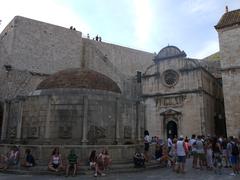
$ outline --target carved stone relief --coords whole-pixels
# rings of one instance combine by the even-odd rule
[[[72,126],[68,125],[63,126],[63,125],[59,127],[59,138],[71,138],[72,136]]]
[[[11,138],[15,138],[16,136],[16,132],[17,134],[16,129],[16,127],[9,127],[8,130],[8,137]]]
[[[90,126],[90,128],[88,132],[88,139],[90,140],[94,139],[105,138],[106,136],[106,129],[102,127],[92,126]]]
[[[156,106],[158,107],[162,107],[177,106],[182,106],[184,102],[185,98],[186,100],[186,95],[182,96],[178,96],[168,97],[160,97],[156,98]]]
[[[29,127],[28,130],[28,138],[38,138],[39,136],[39,127]]]

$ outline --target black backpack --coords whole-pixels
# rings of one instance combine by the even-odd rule
[[[231,143],[232,145],[232,155],[239,155],[239,150],[236,144]]]

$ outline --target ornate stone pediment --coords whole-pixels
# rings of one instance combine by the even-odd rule
[[[183,114],[181,112],[174,109],[169,109],[165,110],[159,114],[165,116],[176,115]]]

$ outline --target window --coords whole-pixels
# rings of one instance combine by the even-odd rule
[[[169,86],[167,87],[172,87],[176,85],[178,81],[179,77],[178,73],[176,71],[172,70],[166,70],[163,74],[163,79],[164,85]]]

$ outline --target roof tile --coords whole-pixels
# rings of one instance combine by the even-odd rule
[[[215,27],[217,29],[221,29],[227,27],[234,26],[232,25],[240,24],[240,9],[232,11],[229,12],[226,12],[221,18],[218,23]]]

